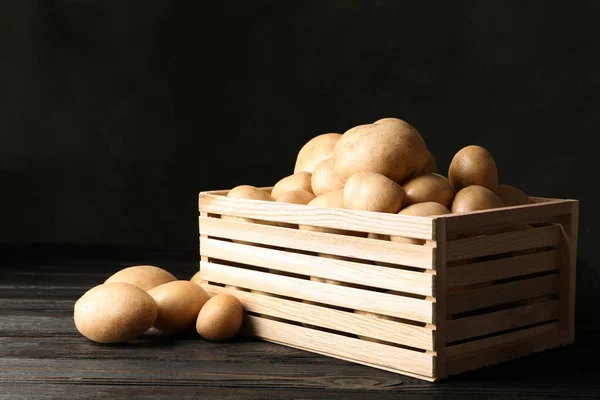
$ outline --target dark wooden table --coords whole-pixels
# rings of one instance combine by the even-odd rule
[[[600,303],[600,277],[590,266],[580,262],[578,268],[577,337],[574,345],[485,369],[433,384],[371,368],[270,343],[241,338],[229,343],[210,343],[190,334],[171,337],[151,333],[127,345],[100,345],[87,340],[76,331],[72,317],[74,301],[89,288],[100,283],[113,272],[128,265],[147,263],[163,266],[181,279],[189,279],[198,268],[194,252],[172,254],[152,251],[26,246],[5,246],[0,248],[0,399],[86,399],[107,398],[172,399],[309,398],[378,399],[473,398],[495,399],[600,398],[600,348],[597,344],[600,330],[597,308]]]

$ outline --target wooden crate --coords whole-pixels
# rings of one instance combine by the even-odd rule
[[[574,313],[578,204],[576,200],[533,198],[534,204],[439,217],[420,217],[227,198],[227,191],[209,191],[199,195],[200,269],[205,289],[212,294],[233,290],[246,309],[244,332],[269,341],[431,381],[571,343],[574,338]],[[422,244],[407,244],[366,237],[367,233],[401,236],[420,239]],[[299,224],[339,229],[335,234],[297,229]]]

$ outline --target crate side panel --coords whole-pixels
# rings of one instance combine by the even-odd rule
[[[217,264],[201,262],[201,275],[203,280],[256,290],[262,292],[346,308],[354,309],[427,323],[433,323],[433,305],[431,301],[397,295],[317,282],[274,274],[250,270]]]
[[[393,214],[333,208],[327,208],[276,202],[228,198],[223,196],[216,196],[202,193],[199,197],[199,210],[210,213],[237,216],[261,220],[326,227],[352,231],[364,232],[403,236],[420,239],[429,240],[433,239],[432,218],[407,216]]]
[[[297,253],[281,250],[258,247],[212,239],[201,238],[200,245],[203,255],[229,261],[248,264],[255,266],[302,275],[312,276],[349,283],[427,296],[433,296],[433,275],[427,273],[380,266]]]
[[[407,371],[415,374],[432,377],[434,356],[428,353],[409,350],[383,344],[366,341],[276,321],[247,315],[244,322],[244,333],[264,339],[277,341],[286,345],[299,346],[312,351],[322,351],[335,356],[342,356],[353,360],[362,361],[388,368]]]
[[[266,245],[337,255],[347,257],[398,264],[420,268],[432,269],[434,264],[433,255],[433,249],[426,246],[409,244],[334,234],[270,226],[254,223],[231,221],[215,218],[208,218],[200,217],[199,226],[200,235],[211,236]]]
[[[241,301],[246,311],[334,330],[399,344],[425,350],[433,350],[433,330],[429,328],[381,319],[306,303],[302,302],[284,299],[265,294],[239,291],[212,285],[202,285],[209,294],[213,295],[229,291]]]

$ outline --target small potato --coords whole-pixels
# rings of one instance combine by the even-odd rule
[[[435,174],[424,174],[413,179],[404,184],[403,188],[406,194],[404,202],[404,206],[409,206],[416,203],[433,202],[439,203],[447,208],[449,208],[454,197],[454,190],[448,181],[439,175]]]
[[[317,165],[312,175],[311,184],[312,190],[315,195],[319,196],[332,191],[343,189],[345,183],[338,174],[335,173],[334,168],[334,158],[328,158]]]
[[[409,206],[405,208],[398,213],[399,215],[422,216],[431,216],[448,214],[450,211],[444,206],[436,202],[425,202],[421,203],[417,203]],[[426,241],[421,239],[411,238],[399,236],[390,236],[390,240],[394,242],[422,245],[426,243]]]
[[[202,278],[201,280],[201,275],[200,271],[198,271],[190,278],[190,282],[194,283],[200,286],[203,282]]]
[[[77,330],[84,336],[93,341],[100,343],[123,343],[136,338],[146,332],[153,324],[157,316],[157,307],[153,299],[146,291],[135,285],[123,282],[114,282],[99,285],[89,290],[74,304],[74,320]]]
[[[496,194],[489,189],[478,185],[472,185],[464,188],[457,192],[451,206],[451,213],[466,213],[474,211],[481,210],[504,207],[504,204]]]
[[[153,325],[154,327],[163,332],[172,334],[181,332],[192,326],[196,320],[199,312],[206,302],[210,297],[200,286],[192,282],[180,280],[166,283],[156,287],[148,291],[154,300],[157,306],[157,317]]]
[[[327,133],[315,137],[308,141],[301,149],[298,153],[294,169],[294,173],[303,171],[313,173],[317,165],[324,160],[330,158],[333,153],[333,148],[341,136],[339,133]]]
[[[508,185],[504,184],[499,184],[496,193],[500,199],[501,199],[505,206],[512,206],[528,204],[532,204],[533,202],[523,191],[513,186]]]
[[[213,341],[221,341],[228,340],[235,336],[240,330],[243,320],[243,308],[241,302],[233,295],[229,293],[220,293],[207,301],[199,312],[196,324],[196,328],[199,335],[208,340]]]
[[[334,170],[344,181],[357,173],[366,172],[372,172],[381,174],[396,182],[403,182],[422,170],[428,161],[428,152],[425,142],[420,134],[413,126],[402,120],[396,122],[360,125],[350,129],[343,134],[334,147]]]
[[[405,193],[402,187],[392,180],[381,174],[368,172],[363,172],[351,176],[347,181],[344,187],[344,203],[346,208],[357,210],[392,213],[397,213],[402,206]]]
[[[165,283],[177,280],[177,278],[167,271],[159,267],[150,265],[138,265],[125,268],[111,275],[104,283],[108,283],[123,282],[135,285],[146,291]]]
[[[485,187],[494,192],[497,190],[498,182],[498,173],[496,164],[494,159],[488,150],[480,146],[474,145],[470,145],[463,148],[456,153],[451,162],[448,173],[448,177],[456,193],[467,186],[475,185]]]
[[[276,201],[279,202],[294,204],[305,205],[317,197],[314,194],[308,191],[302,190],[295,190],[288,192],[284,193],[277,198]]]
[[[276,183],[273,188],[271,192],[271,196],[276,199],[283,194],[287,192],[298,190],[303,190],[308,192],[312,192],[311,181],[312,174],[308,172],[302,171],[289,176],[283,178]]]

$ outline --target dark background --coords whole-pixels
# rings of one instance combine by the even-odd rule
[[[227,189],[239,184],[270,185],[292,172],[297,151],[309,139],[324,132],[343,132],[353,126],[391,116],[405,119],[421,131],[444,174],[454,153],[467,144],[487,146],[498,163],[501,183],[515,184],[531,195],[580,199],[579,257],[592,264],[593,226],[599,223],[593,197],[597,183],[598,147],[594,146],[600,122],[598,47],[600,12],[599,1],[304,1],[78,1],[13,0],[0,2],[0,244],[37,243],[135,247],[197,252],[197,195],[200,190]]]

